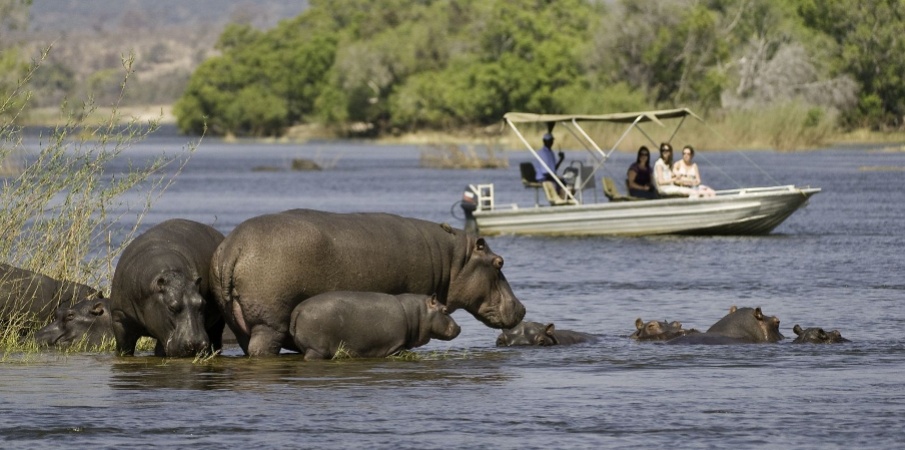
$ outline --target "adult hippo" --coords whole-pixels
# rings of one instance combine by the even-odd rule
[[[797,324],[793,328],[793,332],[798,336],[791,342],[797,344],[802,343],[825,344],[849,342],[851,341],[841,336],[841,333],[837,330],[833,330],[827,333],[823,328],[815,327],[804,329]]]
[[[99,298],[103,297],[100,291],[87,285],[65,280],[58,280],[39,273],[5,264],[0,262],[0,325],[8,325],[10,321],[16,319],[16,323],[33,329],[44,325],[50,321],[58,307],[68,307],[82,300]]]
[[[413,294],[394,295],[369,292],[332,291],[316,295],[298,304],[291,314],[290,331],[296,345],[304,354],[304,360],[329,359],[335,356],[340,348],[344,348],[351,356],[377,358],[389,356],[401,351],[426,345],[431,339],[451,340],[459,335],[461,329],[449,314],[445,306],[439,303],[436,296]]]
[[[523,321],[512,328],[502,330],[501,334],[497,337],[496,346],[500,347],[513,346],[540,346],[569,345],[587,342],[594,342],[599,338],[591,334],[569,330],[558,330],[553,323],[544,324],[539,322]]]
[[[462,307],[489,327],[504,328],[515,326],[525,314],[525,308],[515,296],[502,272],[503,258],[493,253],[483,238],[473,236],[444,224],[380,213],[355,213],[345,214],[297,209],[252,218],[238,225],[218,248],[213,258],[211,272],[212,287],[228,326],[233,330],[242,349],[250,356],[275,355],[283,348],[299,351],[289,332],[290,314],[299,303],[317,294],[338,290],[398,294],[409,293],[429,295],[434,294],[450,313]]]
[[[695,329],[684,329],[681,322],[675,321],[669,322],[665,321],[652,321],[644,322],[640,317],[635,320],[636,329],[629,337],[632,339],[640,341],[667,341],[687,334],[700,333]]]
[[[157,340],[155,355],[172,357],[193,356],[204,351],[221,349],[224,322],[210,291],[209,278],[211,257],[225,236],[208,225],[182,219],[171,219],[154,226],[138,237],[126,247],[116,266],[111,289],[111,309],[117,352],[122,355],[133,355],[137,340],[143,336],[149,336]]]
[[[776,317],[764,315],[760,307],[755,308],[745,307],[739,308],[732,306],[729,313],[713,325],[704,333],[689,334],[666,341],[670,344],[716,344],[720,345],[731,344],[764,343],[775,343],[785,338],[779,331],[780,320]]]
[[[38,345],[45,346],[67,347],[76,344],[84,343],[87,348],[95,348],[101,345],[107,340],[113,338],[112,323],[108,300],[103,299],[81,301],[70,307],[62,306],[57,309],[54,321],[37,331],[34,337]]]

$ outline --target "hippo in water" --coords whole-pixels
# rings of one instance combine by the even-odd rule
[[[681,323],[677,321],[668,322],[666,321],[652,321],[644,322],[640,317],[635,320],[636,329],[629,337],[632,339],[640,341],[667,341],[674,338],[688,334],[700,333],[695,329],[684,329]]]
[[[597,340],[597,336],[586,333],[568,330],[558,330],[553,323],[544,324],[539,322],[523,321],[511,329],[504,329],[501,334],[497,337],[496,346],[500,347],[513,346],[538,346],[569,345],[587,342],[592,342]]]
[[[68,307],[82,300],[102,298],[101,292],[89,286],[65,280],[58,280],[39,273],[5,264],[0,262],[0,325],[7,325],[11,319],[20,318],[25,322],[18,322],[27,327],[33,326],[37,328],[46,324],[54,315],[58,307]]]
[[[283,348],[299,351],[289,332],[290,314],[298,304],[315,295],[336,290],[396,294],[410,293],[428,295],[435,294],[450,314],[461,307],[489,327],[504,328],[515,326],[525,314],[525,308],[515,296],[502,272],[503,258],[493,253],[485,240],[443,224],[379,213],[358,213],[344,214],[298,209],[251,218],[237,226],[218,248],[212,260],[211,275],[212,287],[227,324],[234,332],[243,351],[249,356],[276,355]]]
[[[84,342],[87,348],[95,348],[101,345],[106,341],[113,338],[112,323],[108,300],[103,299],[85,300],[69,307],[63,306],[57,309],[54,321],[37,331],[34,337],[38,345],[64,347]]]
[[[138,338],[147,335],[157,340],[155,354],[159,356],[183,357],[221,348],[224,323],[209,288],[209,278],[211,256],[224,237],[220,232],[207,225],[183,219],[171,219],[154,226],[138,237],[126,247],[116,266],[111,289],[111,309],[117,352],[122,355],[133,355]]]
[[[802,343],[827,344],[849,342],[851,341],[841,336],[841,333],[837,330],[826,332],[823,328],[815,327],[804,329],[797,324],[793,327],[793,331],[797,336],[791,343]]]
[[[704,333],[689,334],[666,341],[670,344],[721,344],[770,343],[775,343],[785,338],[779,331],[779,319],[774,316],[765,316],[759,307],[755,308],[746,307],[740,308],[732,306],[729,313],[713,325]]]
[[[459,335],[461,329],[449,314],[445,306],[439,303],[436,296],[409,294],[395,295],[367,292],[332,291],[314,296],[297,305],[291,314],[290,331],[296,345],[304,354],[304,360],[329,359],[335,355],[340,347],[345,348],[353,357],[369,357],[378,358],[392,355],[402,350],[423,346],[432,339],[451,340]]]

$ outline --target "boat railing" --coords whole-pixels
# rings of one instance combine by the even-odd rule
[[[469,185],[470,190],[475,193],[477,206],[476,211],[490,211],[494,209],[494,184],[479,184],[477,185]]]

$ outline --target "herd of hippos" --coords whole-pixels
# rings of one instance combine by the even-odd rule
[[[563,345],[594,341],[597,335],[555,328],[553,324],[523,321],[526,311],[502,273],[503,258],[493,253],[484,239],[446,225],[383,213],[335,213],[298,209],[249,218],[226,236],[208,225],[183,219],[166,220],[138,236],[125,248],[115,268],[109,299],[94,287],[56,279],[0,263],[0,321],[8,322],[11,316],[25,314],[46,325],[33,335],[40,345],[63,347],[81,342],[94,347],[113,335],[119,355],[133,355],[140,337],[156,339],[155,356],[189,357],[221,351],[224,340],[234,340],[248,356],[278,355],[283,349],[301,353],[306,360],[333,358],[341,348],[352,357],[383,357],[427,344],[431,339],[450,340],[458,336],[461,329],[449,314],[462,308],[487,326],[503,330],[495,343],[499,346],[534,346]],[[764,315],[760,308],[735,308],[704,332],[685,328],[678,322],[636,320],[631,339],[676,344],[721,344],[772,343],[783,339],[777,317]],[[795,326],[796,342],[819,343],[848,342],[838,332]]]

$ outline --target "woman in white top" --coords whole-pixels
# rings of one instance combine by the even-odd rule
[[[654,166],[654,180],[658,193],[662,196],[697,196],[695,190],[688,187],[680,186],[676,183],[677,179],[674,174],[671,168],[672,164],[672,148],[670,144],[665,142],[660,144],[660,157],[656,162]]]
[[[715,191],[709,187],[701,183],[701,179],[697,163],[693,163],[694,154],[694,150],[692,146],[686,145],[683,149],[682,159],[675,163],[672,169],[675,179],[675,184],[685,187],[693,189],[698,196],[705,197],[711,197],[715,196]]]

